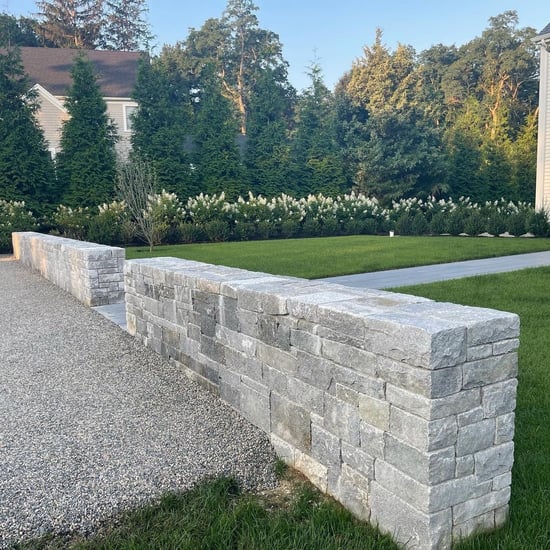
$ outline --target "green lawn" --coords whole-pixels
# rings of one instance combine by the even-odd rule
[[[482,535],[459,546],[461,550],[527,549],[541,550],[550,548],[550,317],[550,268],[539,268],[498,275],[479,277],[412,287],[399,288],[399,292],[415,294],[443,301],[493,308],[518,313],[521,320],[521,333],[519,355],[519,382],[516,415],[515,460],[513,474],[510,522],[507,526],[490,535]]]
[[[312,279],[325,277],[455,261],[550,250],[550,239],[525,239],[442,237],[406,237],[350,236],[342,237],[236,242],[159,246],[150,253],[147,247],[131,247],[126,250],[126,259],[132,259],[159,256],[171,256],[264,272],[289,275]]]

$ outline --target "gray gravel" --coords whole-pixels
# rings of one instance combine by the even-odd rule
[[[139,344],[123,330],[40,277],[31,273],[16,261],[0,258],[0,549],[11,543],[44,534],[93,533],[101,523],[122,511],[156,499],[164,492],[186,490],[207,476],[234,475],[246,489],[264,489],[275,485],[274,466],[275,456],[266,435],[251,425],[218,399],[188,379],[179,370]]]

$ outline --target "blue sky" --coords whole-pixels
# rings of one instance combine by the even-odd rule
[[[462,0],[458,1],[436,0],[256,0],[261,27],[278,33],[283,44],[285,58],[290,63],[289,74],[291,83],[299,89],[308,85],[307,68],[315,57],[319,59],[328,86],[332,87],[362,52],[363,46],[372,44],[377,26],[382,28],[384,41],[392,50],[399,42],[412,45],[418,52],[438,43],[460,45],[479,35],[488,24],[488,19],[507,10],[517,10],[521,27],[530,26],[540,30],[550,22],[550,5],[547,0]],[[165,42],[171,44],[186,37],[189,26],[199,28],[208,17],[220,17],[226,4],[225,0],[149,0],[149,20],[160,48]],[[0,11],[7,11],[15,15],[29,15],[36,11],[35,2],[31,0],[0,0]]]

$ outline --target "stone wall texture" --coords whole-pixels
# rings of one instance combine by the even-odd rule
[[[30,232],[12,233],[14,256],[24,264],[64,290],[70,293],[87,306],[96,306],[124,302],[124,265],[125,249]]]
[[[512,469],[519,319],[515,314],[438,302],[411,296],[375,290],[359,290],[317,281],[283,277],[171,258],[161,258],[126,262],[125,275],[128,330],[153,349],[185,368],[187,374],[219,395],[255,425],[269,433],[274,448],[285,461],[305,474],[317,487],[335,497],[360,518],[378,526],[410,549],[448,549],[453,541],[477,530],[491,529],[504,523],[508,513]]]

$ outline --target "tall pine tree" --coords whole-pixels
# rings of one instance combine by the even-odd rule
[[[105,19],[103,45],[108,49],[120,51],[136,51],[149,49],[149,43],[152,38],[149,26],[145,17],[147,10],[146,0],[105,0],[105,6],[106,10]]]
[[[197,175],[201,183],[201,190],[210,194],[224,192],[228,198],[233,200],[247,191],[243,179],[243,169],[236,141],[238,129],[230,102],[221,94],[221,83],[214,71],[212,66],[202,72],[202,81],[196,118],[194,128],[194,164],[197,170]]]
[[[63,187],[62,202],[70,206],[94,206],[110,199],[113,195],[116,172],[116,161],[115,144],[117,140],[115,125],[108,117],[106,104],[96,80],[91,62],[80,54],[75,59],[71,73],[73,82],[65,102],[70,118],[63,123],[61,142],[62,150],[57,157],[58,178]]]
[[[95,49],[101,42],[103,19],[103,0],[41,0],[36,3],[39,10],[39,23],[37,31],[44,45],[53,47],[68,48]]]
[[[151,62],[148,55],[144,55],[140,61],[137,82],[133,97],[138,103],[138,109],[134,116],[132,142],[134,157],[151,163],[157,175],[157,180],[160,187],[175,193],[182,199],[195,195],[198,190],[196,183],[196,175],[191,162],[191,145],[190,140],[192,111],[190,91],[191,87],[188,81],[172,66],[167,66],[159,60]]]
[[[35,94],[29,90],[29,84],[25,77],[18,49],[11,48],[0,54],[0,198],[8,200],[25,200],[29,207],[35,211],[42,212],[57,201],[54,169],[42,132],[35,119],[35,113],[38,107]]]

